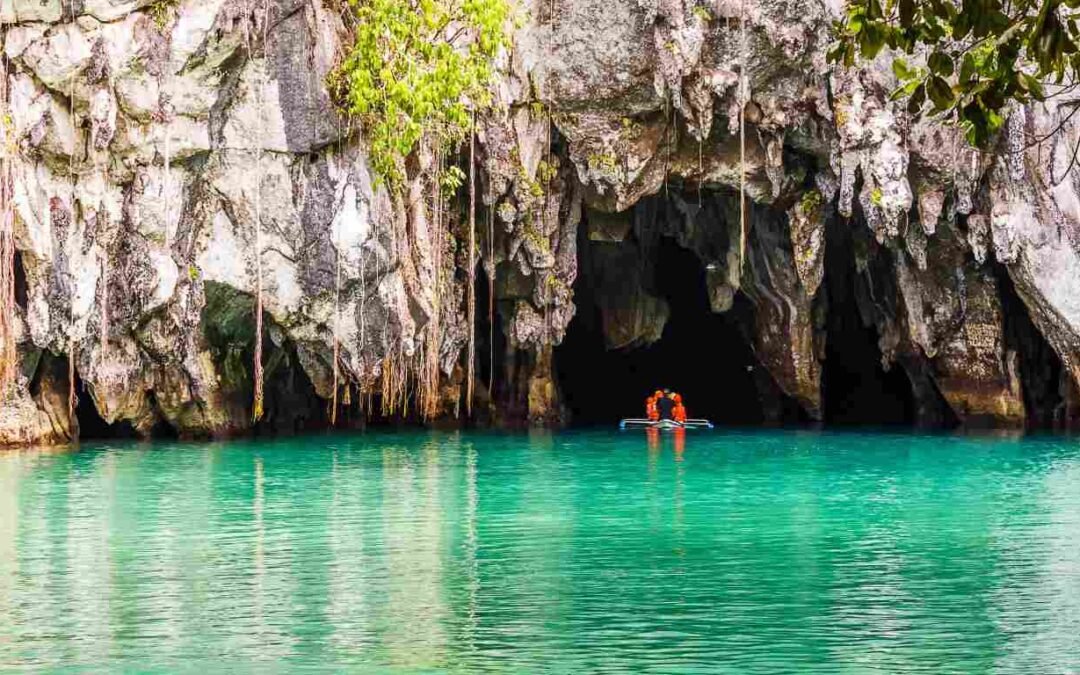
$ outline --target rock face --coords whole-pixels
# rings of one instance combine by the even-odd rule
[[[468,338],[465,281],[478,268],[489,281],[500,346],[495,390],[483,393],[498,421],[565,422],[552,353],[574,318],[578,266],[589,264],[609,348],[630,349],[661,339],[669,308],[651,289],[650,243],[667,236],[698,255],[714,312],[727,312],[742,293],[754,310],[743,320],[747,340],[774,384],[812,419],[829,418],[823,393],[828,274],[854,265],[860,316],[877,332],[882,365],[905,370],[920,410],[943,406],[964,424],[1068,424],[1080,411],[1080,173],[1069,165],[1080,126],[1052,103],[1015,109],[996,147],[980,152],[967,147],[954,129],[914,120],[888,97],[894,85],[886,56],[848,72],[825,65],[829,25],[841,8],[785,0],[631,3],[582,0],[532,4],[501,69],[496,108],[477,124],[477,255],[468,258],[468,224],[458,208],[431,208],[433,156],[415,156],[404,196],[373,185],[361,133],[333,107],[324,82],[349,37],[338,4],[327,0],[204,0],[68,3],[0,2],[5,78],[4,163],[12,175],[17,302],[14,309],[19,367],[0,398],[0,443],[61,443],[76,436],[78,409],[144,434],[165,426],[184,436],[219,436],[259,430],[286,432],[329,423],[329,407],[381,401],[379,413],[400,414],[391,402],[421,383],[437,383],[420,407],[448,417],[462,410],[463,350]],[[264,356],[268,417],[254,426],[251,405],[254,296],[261,284],[265,313]],[[826,232],[841,232],[852,241],[850,261],[826,258]]]

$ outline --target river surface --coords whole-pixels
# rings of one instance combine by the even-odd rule
[[[210,444],[85,444],[76,452],[11,451],[0,453],[0,669],[291,672],[307,667],[378,672],[523,672],[1080,673],[1080,439],[717,431],[675,437],[593,432],[531,435],[388,433]]]

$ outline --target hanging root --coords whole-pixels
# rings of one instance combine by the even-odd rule
[[[75,374],[76,342],[73,336],[69,338],[68,363],[68,418],[72,433],[73,438],[76,421],[76,409],[78,401],[75,390]]]
[[[263,130],[262,97],[265,83],[260,79],[257,88],[258,123],[260,144],[257,150],[256,164],[255,215],[256,302],[255,313],[255,336],[253,372],[254,388],[252,414],[253,422],[258,422],[264,415],[264,382],[262,345],[263,341],[263,273],[261,256],[263,248],[261,230],[261,193],[262,171],[261,167]],[[267,40],[269,5],[264,1],[263,39],[264,59]]]
[[[254,387],[252,417],[254,422],[258,422],[262,418],[264,411],[264,384],[263,361],[263,280],[261,256],[262,247],[261,236],[261,209],[259,193],[261,192],[261,162],[257,159],[257,181],[255,195],[255,237],[256,283],[255,323],[253,371]]]
[[[495,356],[494,339],[495,335],[494,318],[494,289],[496,265],[494,247],[494,210],[489,207],[488,212],[489,267],[488,282],[488,313],[489,335],[489,379],[488,386],[489,396],[493,391],[495,370],[494,366]]]
[[[15,341],[15,259],[13,185],[11,166],[15,150],[13,131],[8,124],[7,83],[6,60],[1,63],[0,72],[0,115],[2,150],[0,157],[0,400],[2,400],[8,386],[14,379],[17,367],[17,357]]]
[[[740,151],[740,179],[739,202],[740,232],[739,266],[738,268],[740,285],[745,256],[746,238],[746,208],[745,185],[746,180],[745,161],[745,113],[747,101],[747,53],[745,15],[745,0],[740,3],[740,76],[739,97]]]
[[[109,297],[109,264],[108,253],[106,249],[102,263],[101,281],[100,330],[100,349],[102,362],[106,359],[107,355],[109,336],[109,313],[108,309]]]
[[[475,267],[474,263],[475,255],[475,113],[470,133],[469,160],[469,241],[467,264],[468,282],[468,318],[469,330],[467,362],[466,391],[466,410],[467,416],[472,417],[472,408],[474,388],[475,366]]]
[[[333,350],[333,387],[330,418],[331,426],[336,426],[338,406],[339,370],[339,351],[340,301],[341,279],[341,264],[340,241],[335,244],[336,252],[336,261],[334,307]],[[348,389],[346,385],[346,398],[348,395]]]

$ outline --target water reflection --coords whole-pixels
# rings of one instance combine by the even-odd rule
[[[194,664],[375,666],[405,669],[616,671],[650,665],[664,670],[779,668],[818,670],[1065,672],[1080,668],[1080,451],[1063,440],[854,435],[722,434],[682,436],[581,434],[524,436],[424,434],[168,447],[113,446],[56,454],[17,451],[0,457],[0,664],[37,669],[55,665],[173,669]]]

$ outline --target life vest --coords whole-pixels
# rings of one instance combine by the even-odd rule
[[[687,417],[687,413],[682,401],[682,397],[677,393],[673,393],[671,397],[675,404],[673,412],[673,419],[678,422],[682,423],[686,421]]]
[[[673,417],[675,421],[682,423],[686,422],[687,416],[685,407],[680,403],[676,403],[675,407],[673,411]]]
[[[658,419],[659,415],[656,405],[656,396],[651,396],[646,399],[646,416],[650,421],[654,421]]]

